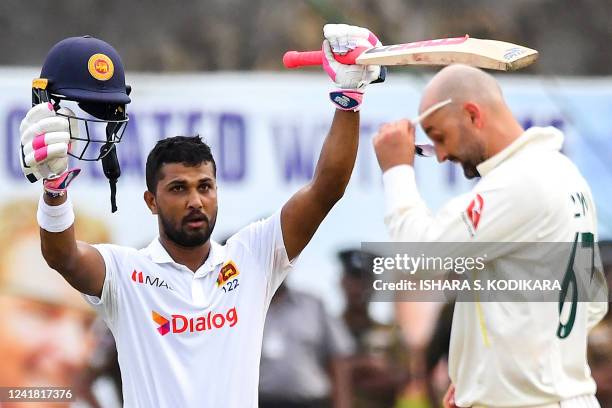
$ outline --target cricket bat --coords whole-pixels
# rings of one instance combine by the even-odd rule
[[[533,63],[538,58],[538,51],[509,42],[472,38],[466,35],[461,37],[437,39],[401,44],[369,48],[359,47],[343,55],[335,55],[336,60],[344,64],[383,65],[410,65],[443,66],[455,63],[461,63],[481,68],[505,71],[511,71],[523,68]],[[322,51],[312,51],[306,52],[288,51],[282,59],[286,68],[296,68],[304,66],[321,65],[324,55]]]

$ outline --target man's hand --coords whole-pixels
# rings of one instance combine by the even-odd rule
[[[370,48],[382,44],[375,35],[365,28],[340,24],[326,24],[324,28],[325,41],[323,43],[323,51],[325,56],[323,67],[338,88],[330,93],[330,99],[341,110],[358,110],[363,98],[365,87],[370,83],[378,79],[381,73],[381,66],[343,65],[334,58],[334,54],[344,54],[359,47]]]
[[[72,142],[71,137],[78,137],[78,127],[74,121],[63,116],[58,116],[50,103],[42,103],[31,108],[22,121],[20,127],[20,161],[24,175],[32,182],[45,178],[45,189],[55,192],[64,191],[72,179],[78,174],[79,170],[75,169],[68,171],[68,155]],[[61,108],[60,112],[66,115],[75,115],[70,109]]]
[[[443,399],[443,407],[446,408],[458,408],[455,404],[455,388],[453,384],[451,384],[448,389]]]
[[[383,173],[387,170],[395,166],[405,164],[412,166],[414,165],[415,149],[415,128],[410,121],[405,119],[400,121],[383,124],[373,139],[373,144],[379,165]]]
[[[31,108],[21,123],[20,130],[21,142],[19,154],[24,175],[32,182],[43,179],[46,192],[43,202],[58,209],[66,200],[65,191],[68,185],[80,171],[79,169],[68,170],[68,153],[74,138],[78,137],[78,127],[75,119],[70,119],[64,116],[57,115],[51,103],[42,103]],[[101,296],[106,270],[104,260],[98,250],[84,242],[76,242],[73,224],[62,231],[50,232],[41,227],[40,232],[42,254],[48,265],[57,271],[78,291],[93,296]],[[74,116],[73,111],[62,107],[57,113]],[[68,207],[72,213],[71,205]]]

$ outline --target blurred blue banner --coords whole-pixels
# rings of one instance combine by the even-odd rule
[[[248,223],[278,210],[291,194],[310,180],[320,148],[332,118],[333,108],[326,98],[332,84],[322,74],[240,73],[210,73],[188,75],[134,74],[127,77],[134,90],[131,95],[133,102],[128,107],[130,122],[119,148],[123,174],[118,185],[118,213],[110,215],[108,185],[98,163],[83,165],[83,175],[71,186],[76,208],[101,219],[110,227],[114,243],[143,246],[156,235],[157,225],[154,217],[148,213],[142,198],[146,155],[156,141],[165,136],[199,134],[212,146],[218,165],[220,212],[214,237],[221,240]],[[361,142],[357,166],[345,197],[332,211],[303,255],[298,269],[307,270],[291,277],[296,284],[336,297],[337,266],[335,251],[367,241],[387,240],[382,218],[383,206],[380,176],[370,140],[382,122],[416,116],[420,93],[429,78],[391,74],[385,83],[371,86],[366,93],[362,114]],[[526,127],[554,125],[566,133],[564,152],[571,157],[590,183],[598,208],[600,238],[612,238],[612,84],[612,79],[558,79],[497,75],[512,111]],[[0,187],[0,202],[26,198],[36,200],[41,186],[30,185],[22,176],[17,155],[19,123],[29,107],[31,80],[39,75],[35,69],[1,69],[0,74],[0,117],[4,147],[0,151],[0,164],[4,183]],[[425,200],[435,209],[456,194],[469,190],[472,183],[464,179],[461,169],[450,163],[439,164],[433,159],[418,158],[416,166],[418,181]],[[425,137],[420,131],[416,138],[425,143]]]

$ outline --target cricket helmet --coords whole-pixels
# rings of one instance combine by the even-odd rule
[[[117,180],[121,173],[117,153],[116,144],[120,142],[129,119],[125,108],[130,101],[129,94],[132,88],[126,84],[123,64],[117,51],[109,44],[99,39],[89,36],[66,38],[53,46],[46,56],[39,78],[33,80],[32,91],[32,105],[51,101],[57,114],[68,118],[71,123],[70,128],[72,143],[68,154],[80,160],[91,161],[101,160],[104,174],[109,181],[111,190],[111,206],[113,213],[117,210],[115,197]],[[60,110],[62,101],[74,101],[85,114],[81,116]],[[85,131],[73,132],[72,121]],[[74,148],[76,141],[86,142],[80,148]],[[95,132],[96,124],[105,127],[103,131]],[[89,153],[88,149],[92,145],[100,149]]]
[[[53,46],[46,56],[39,78],[33,80],[33,104],[49,101],[53,103],[55,110],[59,110],[61,101],[73,101],[91,117],[63,115],[85,123],[85,135],[72,138],[86,143],[81,150],[69,152],[74,157],[81,160],[93,161],[101,159],[111,151],[114,145],[120,141],[128,121],[125,105],[130,102],[129,93],[131,88],[126,86],[123,64],[117,51],[109,44],[99,39],[89,36],[66,38]],[[106,134],[102,137],[92,134],[90,127],[93,122],[106,122]],[[91,144],[101,146],[98,154],[86,153]]]

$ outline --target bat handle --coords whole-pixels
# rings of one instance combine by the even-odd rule
[[[325,57],[323,51],[308,51],[304,52],[292,51],[287,51],[283,57],[283,63],[286,68],[297,68],[307,66],[313,66],[322,65],[322,62]],[[350,51],[343,55],[335,55],[335,59],[342,64],[351,65],[356,64],[356,58],[364,52],[368,48],[364,47],[358,47],[351,51]]]
[[[322,58],[324,58],[322,51],[309,51],[303,52],[293,51],[289,51],[284,54],[283,59],[283,63],[286,68],[296,68],[306,66],[314,66],[322,64]]]

